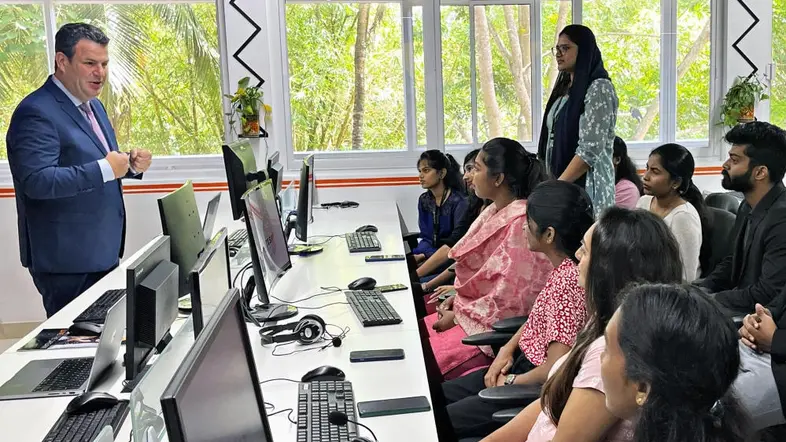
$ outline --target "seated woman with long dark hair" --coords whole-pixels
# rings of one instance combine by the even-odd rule
[[[600,377],[600,356],[605,348],[603,334],[607,324],[622,300],[621,294],[628,285],[639,282],[680,283],[682,270],[677,243],[662,219],[646,211],[610,207],[585,235],[582,247],[577,254],[579,261],[579,281],[585,289],[588,320],[586,327],[581,331],[572,350],[555,363],[542,390],[540,399],[530,404],[512,420],[483,440],[489,442],[533,442],[566,441],[575,442],[632,441],[632,423],[621,420],[605,409],[605,389]]]
[[[426,190],[418,199],[418,222],[420,230],[419,243],[412,252],[417,262],[423,262],[433,254],[444,244],[451,245],[455,243],[454,238],[461,238],[466,231],[466,227],[461,231],[456,231],[466,214],[468,207],[467,199],[458,164],[450,154],[444,154],[437,150],[428,150],[422,153],[417,164],[421,186]]]
[[[442,374],[448,378],[459,375],[471,368],[488,363],[487,356],[479,355],[477,348],[462,345],[460,340],[469,335],[490,331],[493,323],[501,319],[528,314],[537,295],[542,289],[553,266],[542,254],[534,253],[524,246],[527,240],[524,229],[527,219],[527,199],[532,191],[545,177],[543,166],[534,154],[529,153],[516,141],[504,138],[495,138],[485,144],[476,158],[473,184],[478,197],[493,201],[472,225],[467,233],[450,251],[450,257],[455,260],[455,287],[457,294],[441,304],[437,312],[424,318],[429,332],[429,340]]]
[[[701,193],[692,180],[695,164],[692,154],[684,147],[678,144],[670,143],[656,148],[651,152],[647,162],[646,172],[643,179],[645,195],[640,198],[637,207],[650,211],[663,218],[677,240],[680,247],[680,253],[683,264],[683,279],[690,283],[699,277],[702,268],[707,268],[711,254],[709,235],[709,223],[706,207]]]
[[[626,143],[620,137],[616,136],[614,140],[613,162],[615,171],[615,200],[617,206],[630,209],[636,208],[637,203],[643,192],[643,185],[642,180],[638,173],[636,165],[629,156]]]
[[[507,407],[485,402],[477,395],[483,388],[507,384],[526,385],[543,384],[552,365],[572,347],[586,320],[585,293],[579,284],[576,254],[585,233],[593,223],[592,203],[584,190],[575,184],[556,180],[551,180],[538,185],[527,200],[527,245],[531,251],[546,255],[553,267],[545,286],[536,299],[527,321],[499,351],[489,368],[476,371],[444,383],[442,387],[448,405],[447,410],[455,431],[461,435],[480,426],[491,424],[493,413]]]
[[[699,289],[691,286],[647,284],[628,290],[624,302],[608,323],[605,334],[605,350],[601,358],[601,372],[608,411],[618,417],[635,423],[633,441],[640,442],[744,442],[748,434],[748,421],[731,387],[740,367],[740,357],[735,327],[721,311],[717,304]]]

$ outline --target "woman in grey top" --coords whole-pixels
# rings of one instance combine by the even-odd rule
[[[596,218],[605,209],[615,204],[615,177],[612,159],[618,101],[613,85],[603,65],[601,54],[594,35],[589,28],[579,25],[569,25],[560,34],[558,44],[553,49],[560,73],[548,102],[539,143],[538,156],[544,161],[553,177],[578,184],[584,187],[592,200]]]

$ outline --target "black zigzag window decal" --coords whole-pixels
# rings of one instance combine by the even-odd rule
[[[257,87],[261,86],[264,82],[261,76],[248,65],[240,56],[240,54],[261,31],[261,27],[244,12],[241,8],[236,5],[236,0],[230,0],[229,3],[245,20],[251,24],[254,30],[251,34],[239,47],[233,54],[233,58],[239,63],[257,80],[258,80]]]
[[[753,18],[753,22],[751,24],[739,37],[732,45],[732,46],[738,53],[749,65],[752,69],[752,72],[748,75],[748,79],[752,78],[758,71],[758,68],[752,61],[743,51],[739,49],[738,45],[750,32],[759,22],[760,20],[748,6],[743,0],[737,0],[743,9]]]

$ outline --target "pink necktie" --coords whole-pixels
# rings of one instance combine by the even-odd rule
[[[79,105],[79,108],[86,114],[94,132],[101,142],[107,153],[110,152],[110,149],[103,133],[99,125],[89,104],[89,102],[86,102]]]

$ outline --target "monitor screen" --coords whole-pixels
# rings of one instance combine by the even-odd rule
[[[269,179],[248,191],[244,197],[250,228],[249,234],[253,236],[253,242],[260,261],[260,269],[269,294],[278,280],[291,266],[291,262],[288,251],[287,242],[279,219],[277,207],[270,180]]]
[[[305,160],[309,166],[309,182],[308,203],[307,207],[308,209],[308,213],[307,218],[309,223],[313,223],[313,207],[317,202],[316,183],[315,174],[314,176],[315,168],[315,157],[313,154],[308,156]]]
[[[244,321],[240,296],[236,288],[226,292],[215,314],[208,322],[162,395],[161,400],[168,440],[175,442],[233,442],[244,441],[267,442],[272,440],[247,329]]]
[[[217,193],[208,203],[207,208],[205,213],[205,217],[203,223],[203,231],[206,242],[210,241],[213,236],[213,230],[220,202],[221,193]]]
[[[283,226],[287,226],[289,217],[292,212],[296,212],[297,208],[296,189],[295,180],[292,180],[279,194],[281,209],[281,221]]]
[[[296,231],[296,238],[301,241],[307,242],[308,232],[308,226],[312,217],[312,207],[311,184],[313,159],[313,155],[309,155],[303,161],[301,166],[297,208]]]
[[[191,296],[192,313],[195,337],[198,337],[204,325],[212,316],[227,290],[231,288],[231,283],[227,236],[227,228],[222,228],[212,239],[191,272],[190,280],[192,285]]]
[[[180,277],[179,284],[179,295],[183,296],[189,293],[190,285],[188,279],[189,273],[204,249],[206,243],[201,221],[198,211],[193,185],[190,180],[178,189],[158,199],[159,210],[163,234],[170,236],[172,253],[171,261],[179,266]]]
[[[242,195],[250,188],[258,184],[255,179],[249,180],[248,175],[257,173],[258,171],[254,154],[251,146],[248,140],[240,140],[231,144],[222,146],[222,150],[226,173],[229,193],[229,197],[233,215],[233,219],[237,220],[241,218],[243,209],[242,200]]]

